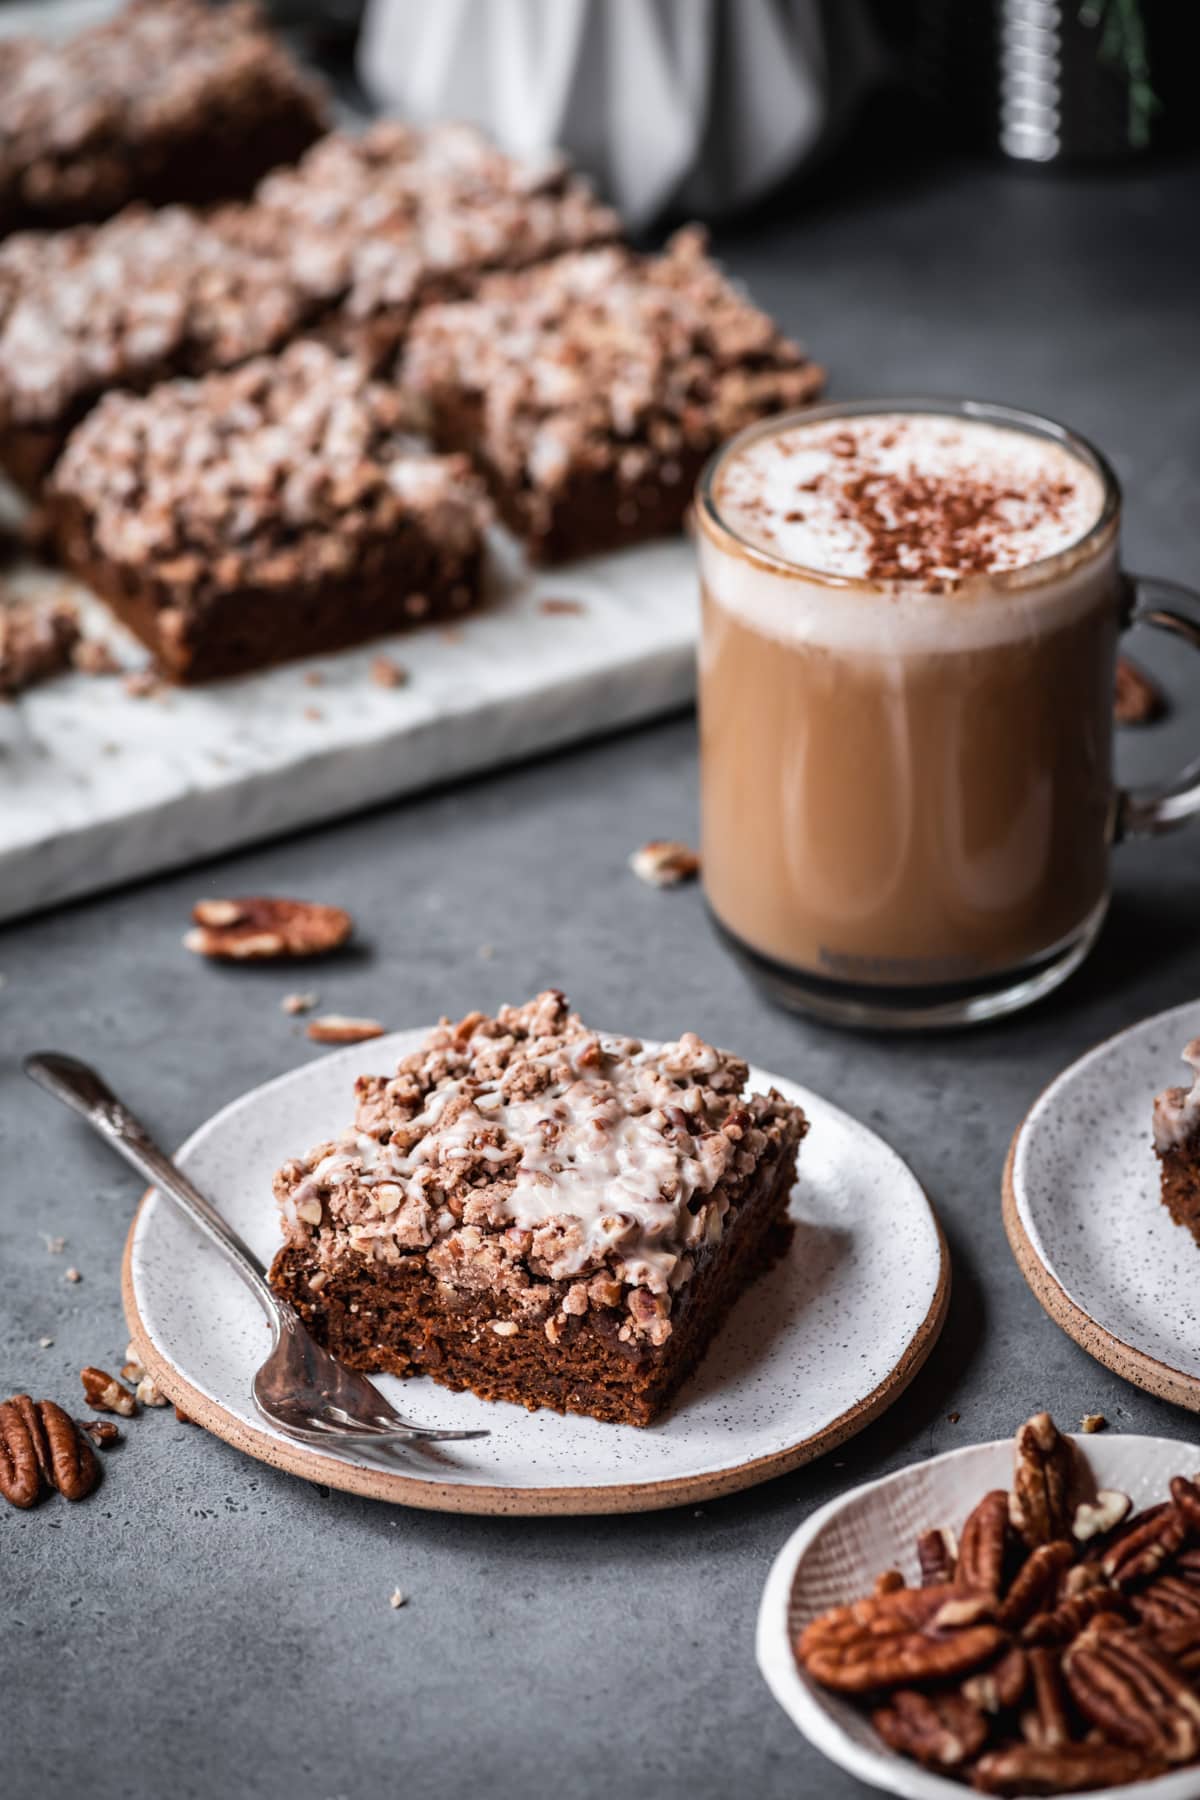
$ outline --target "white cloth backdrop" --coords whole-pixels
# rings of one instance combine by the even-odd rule
[[[670,204],[701,214],[728,210],[764,191],[816,149],[877,65],[876,52],[857,0],[600,0],[368,0],[359,58],[363,83],[377,104],[418,122],[444,118],[468,119],[486,128],[512,153],[529,155],[558,144],[593,174],[633,227],[642,224]]]

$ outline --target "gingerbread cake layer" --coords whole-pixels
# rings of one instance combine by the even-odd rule
[[[302,340],[277,357],[256,358],[232,372],[162,383],[145,396],[109,393],[72,434],[47,489],[47,507],[64,563],[100,594],[151,649],[166,674],[179,681],[198,681],[341,647],[423,619],[462,613],[479,599],[487,503],[465,459],[433,455],[411,436],[404,398],[322,344]]]
[[[72,429],[105,392],[117,389],[145,390],[161,379],[227,368],[281,346],[298,334],[319,309],[279,263],[237,230],[245,209],[226,207],[206,217],[187,208],[133,206],[103,224],[57,232],[17,233],[0,245],[0,466],[29,493],[36,492]]]
[[[330,133],[292,169],[278,170],[260,185],[244,225],[287,264],[288,276],[327,308],[329,336],[380,365],[394,352],[419,306],[472,292],[486,271],[527,268],[568,250],[610,241],[620,234],[618,215],[598,202],[587,183],[555,152],[527,162],[505,155],[480,131],[462,124],[436,124],[421,128],[383,120],[360,134]]]
[[[1200,1246],[1200,1039],[1194,1039],[1184,1048],[1183,1059],[1193,1070],[1194,1078],[1190,1086],[1171,1087],[1157,1097],[1154,1107],[1154,1142],[1161,1169],[1161,1197],[1175,1223],[1187,1229]]]
[[[787,1206],[805,1117],[776,1093],[745,1096],[746,1065],[690,1035],[656,1049],[589,1031],[555,991],[526,1003],[439,1026],[392,1078],[360,1077],[353,1128],[280,1170],[275,1185],[286,1237],[270,1276],[320,1340],[352,1366],[404,1375],[426,1373],[444,1385],[497,1399],[645,1426],[657,1416],[698,1361],[737,1296],[788,1240]]]
[[[259,8],[242,0],[215,8],[200,0],[131,0],[117,15],[59,44],[39,39],[10,39],[0,44],[0,231],[107,218],[133,199],[200,204],[248,193],[268,170],[301,154],[326,127],[324,94],[267,31]]]
[[[428,406],[435,442],[471,452],[487,478],[499,511],[537,561],[552,562],[677,531],[684,522],[697,475],[718,443],[760,417],[806,403],[818,395],[824,374],[727,280],[707,256],[703,234],[691,227],[674,236],[662,257],[645,258],[617,246],[562,257],[527,273],[490,277],[472,300],[426,308],[415,320],[399,365],[402,380]]]

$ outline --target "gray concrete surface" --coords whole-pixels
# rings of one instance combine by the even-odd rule
[[[695,831],[694,730],[684,719],[114,895],[0,932],[0,1387],[72,1399],[81,1362],[115,1363],[125,1342],[116,1283],[136,1182],[18,1075],[18,1056],[39,1044],[73,1048],[98,1062],[168,1143],[241,1091],[317,1052],[277,1007],[295,974],[206,968],[178,947],[190,903],[203,891],[303,891],[353,908],[365,950],[315,977],[328,1005],[403,1025],[562,983],[588,1014],[657,1035],[692,1026],[830,1094],[889,1136],[926,1185],[946,1225],[956,1272],[950,1318],[938,1351],[898,1406],[831,1459],[737,1498],[639,1519],[497,1522],[397,1511],[283,1477],[162,1413],[135,1422],[90,1504],[0,1512],[0,1791],[9,1796],[159,1799],[518,1796],[830,1797],[862,1793],[802,1743],[756,1676],[751,1648],[756,1604],[770,1558],[792,1527],[834,1492],[932,1452],[1007,1432],[1035,1406],[1050,1405],[1066,1423],[1100,1409],[1116,1429],[1197,1436],[1195,1418],[1154,1402],[1093,1363],[1043,1316],[1010,1258],[999,1219],[999,1176],[1010,1133],[1043,1082],[1093,1041],[1200,988],[1200,833],[1121,850],[1113,916],[1091,964],[1056,999],[1018,1021],[965,1036],[904,1042],[833,1034],[771,1011],[712,942],[696,891],[658,895],[628,877],[625,856],[645,836]],[[722,235],[720,249],[771,306],[830,362],[836,392],[965,391],[1040,407],[1074,421],[1109,449],[1128,487],[1131,558],[1182,579],[1200,577],[1200,408],[1195,379],[1199,172],[1180,168],[1108,181],[945,169],[846,188]],[[1198,739],[1195,711],[1125,747],[1144,768],[1180,758]],[[1200,680],[1170,651],[1153,659],[1195,708]],[[47,1256],[39,1232],[66,1235],[66,1258]],[[412,1597],[403,1611],[387,1605],[397,1584]]]

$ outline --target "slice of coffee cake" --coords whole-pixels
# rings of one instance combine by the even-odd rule
[[[555,990],[523,1004],[440,1024],[392,1077],[359,1077],[355,1126],[280,1170],[275,1185],[286,1239],[271,1268],[271,1283],[334,1354],[356,1368],[432,1378],[482,1396],[640,1425],[651,1423],[698,1361],[738,1294],[786,1245],[788,1202],[805,1115],[777,1093],[743,1095],[748,1067],[690,1033],[658,1048],[588,1030]]]
[[[1161,1197],[1175,1223],[1184,1226],[1200,1245],[1200,1037],[1188,1043],[1181,1055],[1194,1071],[1191,1085],[1170,1087],[1156,1097],[1153,1114],[1154,1145],[1161,1167]]]

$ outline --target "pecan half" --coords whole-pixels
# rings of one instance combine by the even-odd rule
[[[36,1438],[30,1431],[28,1422],[17,1401],[28,1396],[16,1396],[0,1405],[0,1493],[14,1507],[25,1509],[33,1507],[40,1497],[42,1481]]]
[[[1063,1601],[1054,1609],[1034,1615],[1021,1631],[1021,1642],[1027,1646],[1067,1644],[1097,1615],[1120,1608],[1124,1603],[1121,1597],[1105,1585],[1079,1594]]]
[[[1173,1506],[1167,1506],[1120,1535],[1112,1544],[1100,1563],[1105,1574],[1117,1589],[1127,1590],[1153,1578],[1184,1544],[1187,1534],[1187,1522]]]
[[[928,1766],[944,1768],[960,1768],[975,1757],[986,1742],[988,1727],[983,1713],[960,1694],[948,1693],[929,1696],[903,1688],[892,1695],[888,1705],[872,1712],[872,1721],[887,1746]]]
[[[278,897],[252,897],[236,899],[200,901],[193,909],[194,926],[183,939],[186,949],[211,958],[242,961],[310,957],[326,954],[341,946],[352,933],[352,917],[342,909],[307,901]]]
[[[1031,1552],[1015,1578],[998,1614],[999,1622],[1008,1629],[1015,1629],[1022,1625],[1055,1594],[1060,1576],[1074,1560],[1075,1548],[1069,1541],[1060,1540],[1039,1546]]]
[[[1114,721],[1121,726],[1143,725],[1155,722],[1163,716],[1167,710],[1165,695],[1155,680],[1123,654],[1117,660],[1114,699]]]
[[[337,1014],[328,1014],[311,1020],[306,1028],[306,1034],[310,1040],[323,1043],[342,1044],[352,1044],[382,1036],[385,1028],[379,1021],[368,1018],[351,1017]]]
[[[81,1379],[88,1404],[95,1410],[114,1413],[127,1417],[132,1416],[136,1406],[134,1397],[112,1376],[105,1371],[90,1365],[81,1370]]]
[[[954,1534],[947,1529],[939,1528],[922,1533],[917,1539],[917,1551],[922,1587],[948,1583],[954,1579],[957,1559],[957,1546]]]
[[[985,1753],[971,1771],[972,1783],[979,1792],[999,1796],[1051,1796],[1119,1786],[1161,1774],[1163,1765],[1137,1752],[1108,1744],[1067,1744],[1051,1750],[1032,1745],[1020,1745]]]
[[[1200,1676],[1200,1621],[1189,1621],[1172,1624],[1164,1627],[1156,1633],[1156,1644],[1184,1672],[1195,1678]]]
[[[920,1589],[902,1589],[837,1608],[813,1621],[802,1633],[795,1647],[798,1660],[815,1681],[842,1693],[863,1693],[966,1675],[993,1658],[1006,1642],[1004,1633],[992,1622],[984,1620],[938,1634],[937,1616],[948,1603],[961,1604],[964,1597],[953,1589],[943,1586]]]
[[[99,1480],[99,1465],[90,1444],[81,1436],[72,1418],[52,1400],[33,1401],[29,1395],[15,1395],[0,1408],[0,1492],[14,1505],[25,1509],[36,1504],[44,1487],[57,1489],[70,1501],[81,1500],[92,1491]]]
[[[1069,1535],[1072,1516],[1070,1494],[1075,1475],[1075,1455],[1071,1443],[1060,1434],[1048,1412],[1033,1416],[1016,1435],[1014,1484],[1011,1513],[1013,1525],[1031,1548]]]
[[[1200,1533],[1200,1485],[1182,1476],[1175,1476],[1170,1483],[1170,1493],[1177,1512],[1181,1515],[1190,1531],[1196,1533]]]
[[[68,1501],[80,1501],[92,1492],[100,1479],[100,1467],[92,1446],[79,1431],[73,1418],[53,1401],[43,1400],[35,1404],[42,1425],[49,1458],[49,1473],[52,1483]]]
[[[107,1450],[122,1440],[119,1427],[110,1421],[98,1420],[76,1420],[77,1428],[98,1448]]]
[[[1132,1597],[1131,1605],[1138,1618],[1153,1630],[1157,1631],[1166,1626],[1190,1619],[1200,1620],[1200,1587],[1176,1575],[1168,1574],[1160,1577],[1144,1590]]]
[[[962,1529],[954,1580],[957,1587],[966,1591],[987,1593],[998,1597],[1002,1588],[1010,1496],[1003,1490],[993,1490],[984,1496],[968,1517]]]
[[[1115,1490],[1099,1490],[1094,1502],[1082,1502],[1076,1507],[1072,1525],[1072,1535],[1077,1543],[1088,1542],[1113,1530],[1124,1522],[1130,1513],[1132,1502],[1128,1496]]]
[[[1200,1753],[1200,1698],[1166,1655],[1130,1631],[1087,1631],[1067,1648],[1063,1664],[1067,1684],[1078,1709],[1112,1741],[1175,1764],[1190,1761]]]
[[[985,1713],[993,1715],[1014,1708],[1023,1696],[1029,1679],[1029,1667],[1026,1653],[1020,1648],[1014,1646],[1003,1653],[994,1664],[969,1677],[963,1682],[961,1691],[966,1699]]]
[[[1034,1707],[1021,1718],[1022,1734],[1028,1742],[1044,1749],[1056,1748],[1070,1741],[1071,1733],[1062,1680],[1060,1654],[1046,1646],[1030,1649],[1028,1657],[1033,1684]]]

